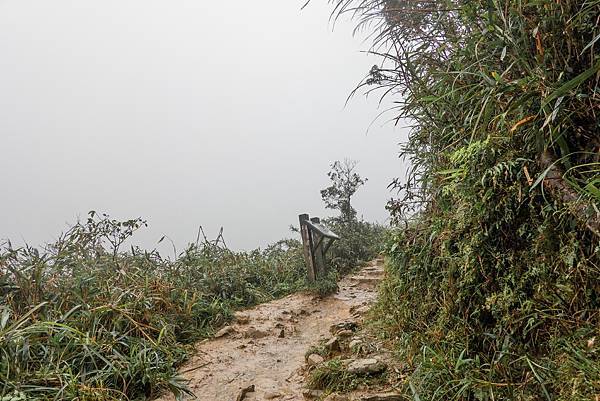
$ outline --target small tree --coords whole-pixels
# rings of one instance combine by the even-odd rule
[[[331,170],[327,173],[333,185],[321,190],[321,195],[327,209],[339,210],[340,214],[339,219],[343,222],[348,223],[356,220],[357,211],[351,206],[351,199],[358,189],[367,182],[367,178],[362,178],[355,170],[358,162],[354,160],[345,159],[344,162],[336,161],[331,165]]]

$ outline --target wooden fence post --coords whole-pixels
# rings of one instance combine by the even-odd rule
[[[310,282],[315,282],[317,275],[316,275],[313,251],[312,245],[313,243],[311,231],[306,223],[309,219],[309,214],[299,214],[300,229],[303,245],[304,256],[308,272],[308,278]]]
[[[317,279],[323,279],[326,275],[325,267],[324,246],[324,237],[316,232],[312,232],[312,245],[313,255],[314,261],[315,275]],[[317,217],[309,219],[316,224],[320,224],[320,218]]]

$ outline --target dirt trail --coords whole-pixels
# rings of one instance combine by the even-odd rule
[[[302,372],[306,351],[320,340],[330,337],[329,330],[330,326],[345,320],[367,308],[376,298],[376,286],[383,274],[383,260],[376,260],[356,274],[347,277],[339,283],[339,292],[323,299],[304,293],[296,294],[238,313],[236,321],[231,327],[232,331],[222,337],[198,344],[196,355],[180,371],[199,401],[235,401],[242,389],[254,384],[255,392],[246,394],[245,400],[256,400],[273,399],[285,401],[294,400],[303,400],[302,391],[304,386]],[[159,400],[174,400],[174,396],[168,395]]]

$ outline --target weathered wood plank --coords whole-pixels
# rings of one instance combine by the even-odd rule
[[[299,214],[300,232],[302,237],[304,258],[307,266],[308,278],[310,282],[314,282],[316,279],[316,272],[314,262],[314,258],[312,248],[312,238],[311,231],[307,223],[309,220],[309,214]]]
[[[317,279],[324,278],[326,275],[324,251],[323,242],[325,237],[320,233],[315,230],[311,230],[312,240],[312,246],[314,262],[314,266]],[[315,225],[320,225],[320,219],[317,217],[309,219]]]

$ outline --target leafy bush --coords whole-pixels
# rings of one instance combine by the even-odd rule
[[[340,235],[341,239],[333,243],[328,253],[328,262],[341,274],[347,273],[378,256],[384,249],[387,230],[384,226],[374,223],[356,220],[345,222],[335,218],[326,219],[326,224],[335,232]]]

